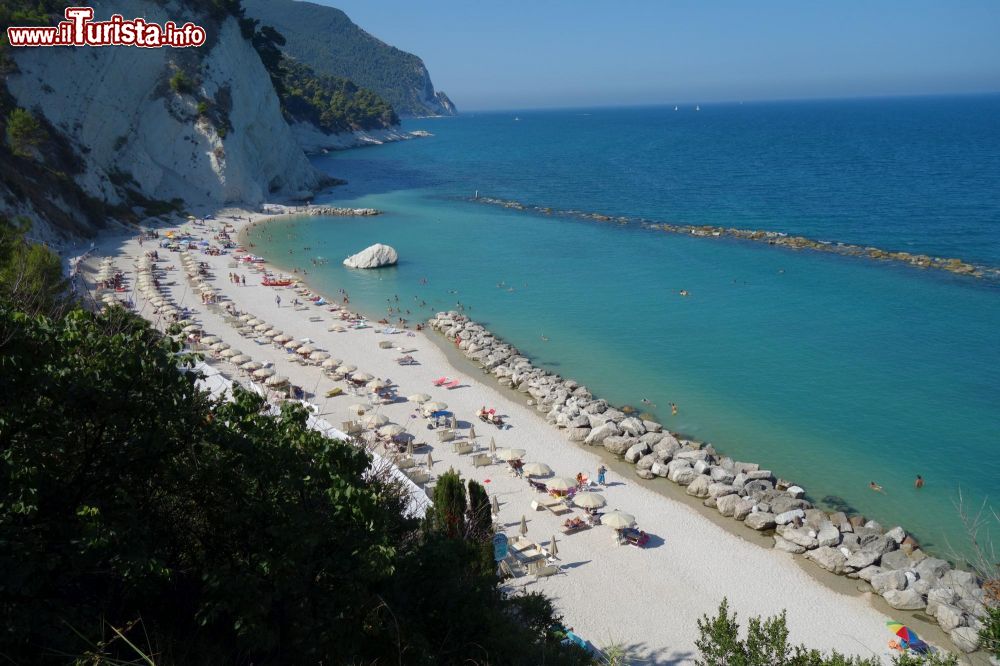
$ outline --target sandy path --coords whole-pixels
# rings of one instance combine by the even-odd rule
[[[624,644],[650,663],[693,663],[699,616],[714,612],[724,596],[741,617],[787,611],[792,640],[813,647],[866,655],[888,655],[886,617],[875,610],[863,593],[850,596],[830,590],[806,574],[788,554],[764,549],[733,535],[683,504],[656,493],[628,479],[609,472],[608,508],[619,508],[635,515],[640,527],[654,536],[648,549],[615,546],[612,529],[602,526],[565,537],[558,532],[562,518],[529,508],[535,494],[523,480],[513,478],[501,465],[473,468],[467,458],[453,453],[450,444],[439,444],[421,421],[411,418],[415,405],[407,402],[381,407],[380,411],[432,446],[435,473],[454,467],[464,478],[480,480],[501,502],[500,520],[512,537],[523,514],[528,517],[528,537],[544,545],[556,534],[564,574],[536,582],[529,576],[513,583],[543,591],[555,600],[568,625],[596,645]],[[421,392],[448,403],[466,429],[473,420],[482,446],[494,436],[497,446],[526,448],[526,461],[547,462],[558,475],[571,476],[582,470],[595,479],[599,457],[567,441],[533,411],[503,395],[483,379],[454,370],[441,350],[422,332],[414,337],[379,335],[372,329],[327,332],[336,316],[317,306],[299,312],[288,305],[295,294],[281,289],[282,307],[275,305],[276,289],[260,286],[260,275],[228,266],[231,256],[214,257],[192,252],[213,266],[214,282],[235,305],[297,338],[308,337],[320,348],[380,378],[390,378],[398,384],[400,396]],[[202,305],[181,270],[170,273],[175,284],[167,289],[178,303],[192,308],[205,329],[257,360],[273,362],[278,372],[313,394],[322,416],[336,426],[348,418],[347,405],[360,401],[357,396],[321,397],[336,384],[317,369],[290,363],[287,352],[240,337],[218,312]],[[152,246],[118,238],[107,238],[95,251],[91,264],[108,255],[116,256],[117,266],[134,274],[133,258]],[[502,431],[474,420],[475,411],[486,404],[507,415],[512,428]],[[378,342],[385,339],[414,348],[419,365],[402,367],[395,363],[398,351],[379,349]],[[453,391],[432,386],[432,380],[443,375],[461,379],[461,386]],[[236,287],[225,278],[232,269],[247,275],[247,287]],[[216,365],[231,377],[240,377],[232,366],[221,361]],[[160,256],[180,267],[178,255],[160,249]],[[136,304],[143,316],[151,316],[150,306],[138,298]],[[205,228],[185,225],[197,235],[212,236]],[[308,317],[319,315],[322,322],[310,322]]]

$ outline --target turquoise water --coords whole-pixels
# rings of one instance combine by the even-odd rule
[[[314,285],[330,293],[345,287],[354,305],[375,314],[398,302],[414,318],[458,306],[555,372],[578,380],[615,403],[639,405],[644,396],[659,406],[653,412],[670,428],[710,442],[729,455],[758,462],[804,485],[814,500],[844,503],[885,523],[901,523],[938,552],[963,542],[953,503],[959,491],[980,501],[1000,487],[1000,284],[835,255],[792,251],[733,240],[698,239],[624,226],[536,216],[465,201],[472,191],[539,204],[691,223],[705,222],[789,231],[817,237],[949,255],[1000,265],[1000,198],[992,184],[1000,180],[998,98],[709,107],[673,122],[673,109],[603,110],[485,115],[410,123],[435,137],[319,158],[320,167],[352,182],[324,199],[385,210],[379,218],[312,219],[277,223],[254,235],[259,250],[281,264],[306,268]],[[400,266],[375,272],[350,271],[339,265],[343,257],[375,242],[391,243],[401,254]],[[883,495],[866,488],[871,479],[886,487]],[[773,144],[782,133],[794,137],[780,149]],[[926,488],[913,489],[915,474],[926,477]],[[678,403],[679,415],[669,416],[669,402]],[[944,128],[935,142],[923,135]]]

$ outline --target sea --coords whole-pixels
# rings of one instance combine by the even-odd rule
[[[1000,95],[848,100],[489,112],[404,122],[404,129],[430,131],[431,137],[318,156],[317,167],[348,182],[314,201],[381,209],[381,217],[293,219],[262,227],[252,234],[257,250],[286,269],[305,269],[313,286],[333,296],[346,289],[353,306],[369,314],[423,320],[438,311],[460,309],[527,353],[540,366],[585,384],[598,396],[651,413],[669,428],[801,484],[819,506],[857,511],[889,527],[899,523],[936,555],[967,554],[968,540],[959,509],[975,513],[986,503],[1000,509],[1000,281],[807,250],[800,251],[731,238],[693,237],[650,229],[648,225],[515,210],[482,203],[489,197],[553,209],[693,225],[705,224],[797,234],[820,240],[956,258],[1000,268]],[[388,243],[400,252],[399,266],[373,271],[347,270],[341,260],[373,243]]]

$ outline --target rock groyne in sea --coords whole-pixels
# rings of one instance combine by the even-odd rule
[[[876,521],[838,511],[830,513],[814,506],[806,497],[806,490],[756,463],[737,461],[704,444],[668,431],[659,423],[629,407],[616,408],[574,381],[536,367],[518,349],[496,337],[482,325],[455,311],[437,313],[428,324],[454,343],[469,358],[483,367],[503,385],[524,394],[528,405],[543,413],[550,424],[564,431],[569,441],[585,446],[601,447],[633,464],[638,477],[649,480],[661,477],[686,488],[686,493],[749,528],[773,535],[775,549],[801,555],[829,572],[863,580],[893,608],[922,612],[935,619],[961,651],[975,652],[987,597],[982,582],[975,574],[953,568],[950,562],[926,555],[902,527],[885,528]]]
[[[637,224],[649,229],[704,238],[730,238],[763,243],[795,250],[809,250],[905,264],[916,268],[940,270],[971,277],[1000,279],[1000,268],[972,263],[956,258],[946,258],[900,251],[891,251],[869,246],[818,240],[774,231],[741,229],[709,225],[683,225],[625,216],[611,216],[598,213],[573,210],[561,210],[502,199],[478,196],[468,199],[474,202],[542,215],[564,217],[608,223],[627,224]]]

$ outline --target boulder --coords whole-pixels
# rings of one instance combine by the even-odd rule
[[[801,486],[793,485],[788,487],[786,492],[794,499],[802,499],[805,495],[805,491]]]
[[[646,429],[641,420],[634,417],[623,418],[619,424],[619,427],[622,432],[634,437],[638,437],[646,433]]]
[[[951,569],[945,573],[940,577],[943,584],[959,589],[969,589],[977,587],[977,578],[973,573],[955,569]]]
[[[812,560],[823,569],[839,575],[844,573],[844,566],[847,558],[838,550],[828,546],[824,546],[811,551],[805,556]]]
[[[793,498],[785,494],[779,494],[771,500],[772,510],[776,513],[782,513],[796,509],[800,509],[804,511],[811,508],[811,504],[805,500]]]
[[[615,455],[624,455],[627,450],[634,444],[635,440],[627,437],[613,435],[607,437],[602,440],[602,445],[606,450]]]
[[[709,463],[703,460],[699,460],[694,462],[693,469],[699,474],[708,474],[711,467]]]
[[[856,534],[849,532],[842,532],[840,544],[842,548],[846,548],[851,552],[855,552],[861,549],[860,541]]]
[[[707,452],[703,450],[694,450],[686,449],[677,451],[673,456],[675,460],[687,460],[693,464],[699,460],[706,460],[708,456]]]
[[[650,471],[655,475],[659,477],[666,477],[669,472],[667,465],[656,462],[650,467]]]
[[[902,551],[894,551],[882,554],[880,564],[883,568],[891,570],[901,570],[908,569],[912,563],[911,559]]]
[[[914,610],[923,609],[926,605],[922,596],[916,590],[910,589],[905,589],[901,590],[890,590],[882,595],[886,602],[895,609],[904,610]]]
[[[651,480],[655,478],[655,476],[650,470],[646,469],[641,469],[637,467],[635,470],[636,475],[643,479],[647,480]]]
[[[817,539],[819,546],[837,546],[840,541],[840,532],[829,520],[821,524],[817,534]],[[874,562],[868,562],[869,565]]]
[[[769,470],[753,470],[744,472],[748,480],[763,480],[774,481],[774,474]]]
[[[733,511],[733,519],[740,521],[744,521],[752,512],[756,504],[752,499],[744,498],[740,498],[736,504]]]
[[[709,497],[718,499],[719,497],[736,494],[736,490],[731,485],[714,482],[709,485],[708,490]]]
[[[648,454],[643,456],[635,462],[638,469],[648,470],[652,470],[654,465],[658,464],[658,460],[654,454]]]
[[[873,577],[885,571],[879,566],[872,565],[857,572],[857,577],[863,580],[870,582]]]
[[[580,442],[584,442],[592,430],[588,427],[567,428],[567,436],[570,441]]]
[[[958,627],[966,624],[964,615],[962,610],[952,605],[939,603],[936,607],[934,616],[943,630],[949,632]]]
[[[842,532],[847,531],[853,531],[853,527],[849,530],[845,528],[850,526],[850,524],[845,513],[837,511],[830,514],[829,517],[830,521]]]
[[[351,268],[370,269],[397,264],[398,259],[398,255],[395,249],[390,246],[382,244],[376,244],[370,246],[359,252],[346,258],[343,262],[344,265]]]
[[[752,529],[759,531],[770,529],[775,527],[775,515],[765,512],[751,512],[745,519],[745,524]]]
[[[649,445],[639,442],[634,444],[626,451],[624,456],[627,461],[631,463],[635,463],[643,456],[649,453],[650,449]]]
[[[815,549],[818,545],[816,540],[808,528],[795,528],[789,525],[778,527],[780,535],[786,540],[804,549]]]
[[[885,571],[872,577],[869,581],[876,592],[882,595],[887,592],[893,590],[903,590],[907,585],[907,579],[904,573],[898,570]]]
[[[713,481],[725,484],[731,484],[735,478],[735,473],[721,467],[716,466],[711,468],[710,475]]]
[[[927,613],[932,616],[936,614],[937,607],[942,604],[947,605],[952,605],[958,600],[959,596],[952,587],[939,587],[930,589],[927,595]]]
[[[642,423],[648,433],[661,433],[663,429],[662,424],[654,421],[647,420],[643,420]]]
[[[970,627],[958,627],[949,632],[949,636],[956,647],[963,652],[970,653],[978,650],[979,640],[978,632]]]
[[[775,540],[774,549],[795,554],[800,554],[805,552],[806,548],[789,541],[782,537],[774,534],[774,542]]]
[[[898,545],[902,544],[906,537],[905,532],[902,527],[898,526],[886,532],[885,536],[891,539]]]
[[[747,481],[740,492],[743,494],[749,496],[757,492],[765,492],[773,490],[774,486],[770,481],[764,480],[755,480],[753,481]]]
[[[586,444],[591,445],[601,444],[607,437],[618,435],[619,431],[617,425],[612,422],[607,422],[593,428],[584,441]]]
[[[665,435],[660,432],[648,432],[639,438],[641,442],[645,443],[652,447],[656,445],[663,439]]]
[[[950,563],[937,558],[926,558],[917,564],[914,569],[922,579],[935,580],[939,579],[951,569]]]
[[[718,496],[716,499],[716,507],[721,515],[728,517],[734,516],[735,510],[737,505],[742,499],[736,494]]]
[[[709,487],[711,484],[711,478],[705,475],[699,475],[687,486],[686,493],[703,499],[709,497]]]
[[[680,460],[674,460],[666,464],[666,468],[668,473],[668,477],[671,481],[675,481],[675,474],[683,470],[691,470],[691,466],[688,461]]]
[[[868,568],[875,564],[877,564],[880,558],[880,554],[870,551],[856,551],[847,557],[845,567],[850,571],[856,571]]]
[[[805,516],[804,512],[800,509],[795,509],[793,510],[776,514],[775,519],[776,524],[780,525],[784,525],[797,520],[804,520]],[[772,510],[774,510],[773,502],[772,504]]]
[[[687,468],[679,471],[675,474],[672,480],[679,485],[686,486],[690,484],[703,475],[698,475],[693,469]]]

